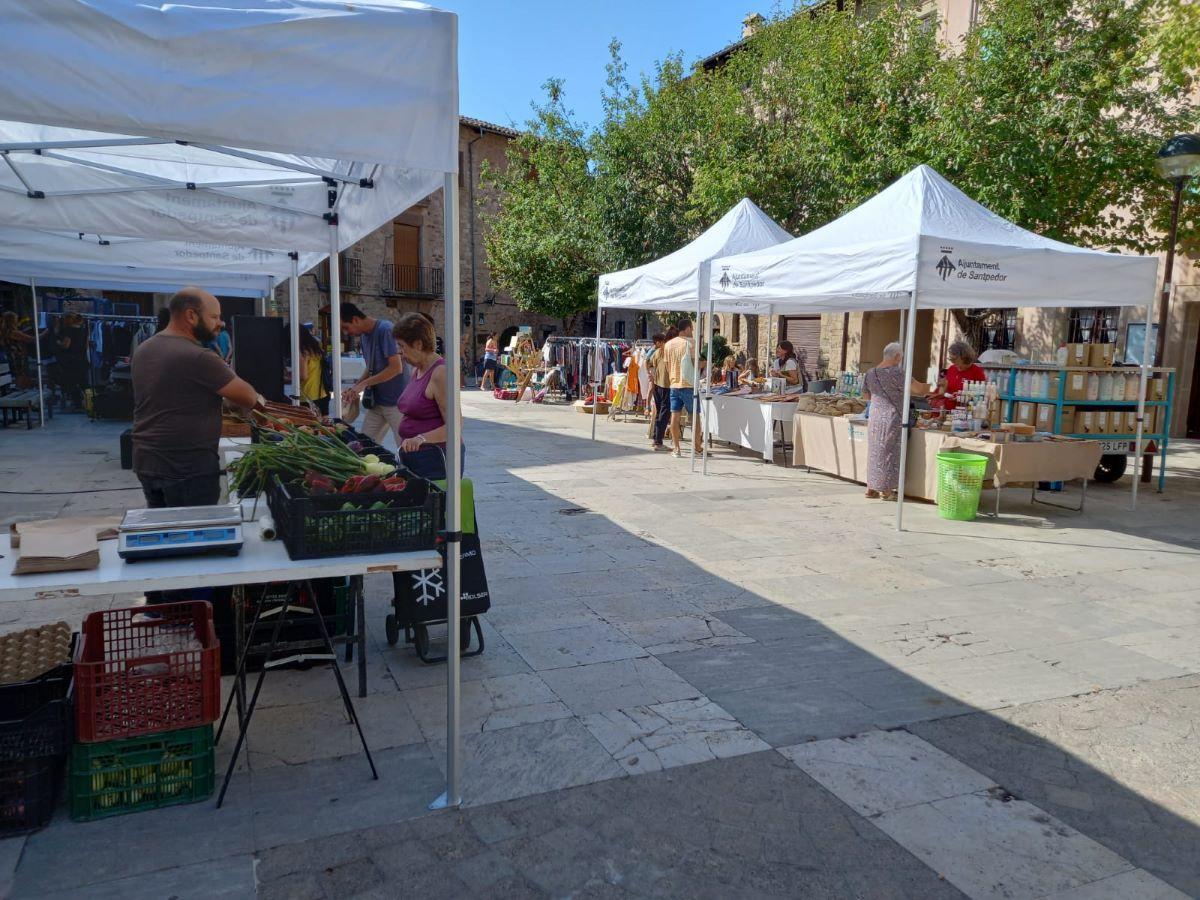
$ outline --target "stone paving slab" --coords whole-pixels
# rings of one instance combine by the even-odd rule
[[[1200,896],[1200,867],[1195,862],[1195,847],[1200,845],[1200,798],[1193,737],[1200,724],[1200,676],[1191,676],[1078,697],[1049,700],[990,715],[978,714],[908,726],[911,731],[1064,822],[1081,831],[1190,896]]]
[[[558,897],[686,897],[707,898],[797,896],[808,898],[959,898],[962,894],[782,758],[772,753],[754,753],[637,777],[609,780],[564,791],[437,815],[424,834],[417,822],[388,831],[365,829],[332,846],[322,840],[262,853],[260,896],[275,898],[313,886],[324,887],[335,872],[364,857],[393,886],[421,885],[421,896]],[[358,862],[365,879],[373,869]]]

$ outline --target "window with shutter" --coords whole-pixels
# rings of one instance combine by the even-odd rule
[[[797,358],[809,379],[816,379],[819,366],[821,339],[821,316],[800,316],[798,317],[783,317],[780,326],[780,339],[790,341],[793,345]]]

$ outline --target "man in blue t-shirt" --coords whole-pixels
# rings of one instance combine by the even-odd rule
[[[354,385],[343,392],[343,404],[350,404],[364,393],[363,404],[367,409],[361,427],[362,432],[380,444],[384,444],[388,435],[395,436],[402,416],[395,405],[411,377],[411,367],[406,366],[401,358],[393,332],[393,322],[369,317],[352,303],[341,303],[340,308],[342,330],[346,336],[359,338],[366,366],[364,374]]]

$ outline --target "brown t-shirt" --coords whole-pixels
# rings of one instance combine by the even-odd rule
[[[132,358],[132,377],[134,393],[133,468],[138,475],[172,479],[214,474],[220,470],[218,451],[221,427],[221,398],[217,393],[236,376],[217,354],[186,338],[161,333],[138,345]]]

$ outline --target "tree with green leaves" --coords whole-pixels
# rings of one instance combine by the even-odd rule
[[[1152,30],[1151,0],[993,0],[982,8],[979,22],[966,39],[965,47],[941,70],[935,91],[936,107],[914,145],[919,155],[978,201],[1025,228],[1065,241],[1098,247],[1119,247],[1142,251],[1157,249],[1167,188],[1154,172],[1153,160],[1163,139],[1186,123],[1186,111],[1165,94],[1143,50]]]
[[[595,179],[591,169],[585,133],[564,104],[561,81],[546,82],[547,102],[535,108],[535,116],[524,133],[509,145],[505,167],[490,167],[485,160],[481,181],[495,188],[500,200],[495,214],[483,213],[488,229],[485,245],[492,276],[514,299],[520,308],[560,318],[569,332],[578,313],[595,307],[598,275],[611,255],[598,212]]]
[[[1151,6],[1151,29],[1146,45],[1148,60],[1157,67],[1163,79],[1164,89],[1183,92],[1194,91],[1200,82],[1200,4],[1192,0],[1155,0]]]

